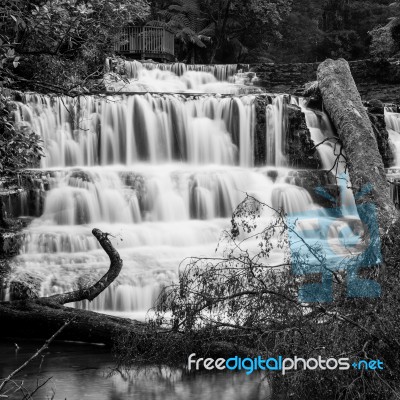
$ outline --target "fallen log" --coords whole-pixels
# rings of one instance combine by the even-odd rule
[[[0,302],[0,318],[2,329],[0,329],[0,337],[24,338],[29,339],[43,339],[49,337],[69,320],[74,319],[60,334],[59,339],[64,340],[81,341],[111,345],[116,336],[126,333],[142,334],[146,327],[144,323],[64,306],[66,304],[84,300],[92,301],[117,278],[122,268],[123,263],[118,253],[108,239],[108,235],[95,228],[92,232],[108,255],[110,259],[110,268],[102,278],[92,286],[67,293],[34,299],[30,298],[7,302]]]
[[[0,319],[1,323],[0,336],[4,338],[43,339],[50,336],[56,331],[67,321],[74,318],[73,322],[58,336],[60,340],[80,341],[91,343],[101,343],[112,346],[114,340],[120,335],[126,333],[133,333],[139,335],[144,334],[147,324],[136,321],[97,313],[89,311],[76,309],[55,303],[48,302],[47,300],[38,299],[36,300],[22,300],[10,302],[4,302],[0,303]]]
[[[359,198],[357,202],[359,206],[365,203],[371,203],[375,205],[381,234],[386,232],[398,217],[398,213],[390,197],[390,193],[383,162],[378,147],[377,141],[370,121],[351,73],[349,65],[344,59],[334,60],[329,59],[320,64],[317,75],[324,106],[332,121],[342,142],[347,158],[347,165],[354,195],[358,193],[361,189],[371,185],[372,191]]]

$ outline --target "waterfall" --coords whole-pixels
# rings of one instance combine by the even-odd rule
[[[122,72],[128,80],[116,80],[114,76],[106,75],[106,85],[109,91],[122,92],[148,92],[171,93],[207,93],[234,94],[257,93],[262,91],[258,88],[254,87],[257,77],[255,73],[243,72],[243,69],[238,69],[236,64],[228,65],[187,65],[182,63],[166,64],[134,61],[123,61]],[[108,63],[106,70],[110,71],[112,69]]]
[[[394,112],[394,110],[389,107],[385,107],[385,119],[386,125],[389,135],[390,140],[394,146],[395,150],[395,166],[400,166],[400,113]]]
[[[255,95],[224,96],[206,94],[192,95],[147,93],[73,98],[27,94],[15,105],[15,122],[29,124],[43,139],[46,157],[42,159],[40,174],[46,179],[47,190],[42,214],[26,229],[21,253],[13,260],[14,271],[33,271],[41,278],[43,296],[87,286],[109,268],[109,259],[90,232],[95,227],[110,233],[110,238],[124,261],[122,272],[114,284],[91,303],[85,302],[73,306],[109,313],[144,313],[152,306],[162,287],[176,282],[179,265],[187,257],[212,257],[223,229],[228,228],[232,213],[247,193],[277,209],[281,208],[289,214],[315,210],[324,218],[331,218],[314,203],[308,190],[289,183],[290,177],[285,153],[287,124],[287,115],[284,96],[277,96],[266,110],[267,120],[266,142],[267,164],[256,169],[253,161],[256,123]],[[156,80],[174,84],[192,73],[194,81],[202,82],[206,73],[219,85],[233,85],[236,68],[229,66],[195,66],[131,63],[126,63],[130,76],[141,84],[147,73],[162,74]],[[334,136],[326,114],[314,112],[303,107],[313,138],[316,142]],[[330,169],[334,155],[333,142],[318,147],[324,168]],[[284,260],[283,250],[278,249],[271,257],[271,261],[281,265]],[[270,211],[260,217],[269,222],[274,214]]]
[[[106,98],[82,97],[78,99],[63,97],[50,98],[46,96],[26,94],[23,102],[17,102],[18,110],[15,114],[17,122],[23,121],[31,124],[33,130],[43,138],[47,155],[42,160],[42,168],[78,166],[110,165],[119,164],[128,166],[139,162],[164,163],[175,161],[182,161],[194,164],[213,164],[253,166],[253,128],[255,116],[254,96],[243,96],[235,98],[208,97],[202,96],[194,98],[171,95],[152,95],[110,96]]]
[[[390,187],[391,197],[397,208],[400,208],[400,193],[398,184],[399,178],[399,173],[398,169],[400,166],[400,114],[398,108],[391,107],[387,106],[385,109],[385,121],[390,141],[393,145],[395,165],[389,171],[388,178],[391,183]]]
[[[353,217],[359,218],[349,178],[344,183],[343,177],[346,172],[346,165],[345,154],[341,152],[341,148],[328,115],[325,111],[312,110],[307,107],[305,99],[299,98],[297,103],[305,114],[306,122],[310,131],[311,137],[317,147],[317,151],[322,164],[322,168],[328,171],[332,171],[336,177],[337,185],[341,189],[340,198],[340,205],[343,216],[352,218]]]
[[[284,95],[279,95],[273,100],[272,104],[267,106],[266,109],[266,153],[267,165],[283,166],[287,165],[286,155],[287,129],[288,117],[286,108],[285,97]]]
[[[157,70],[170,72],[178,76],[181,76],[188,72],[198,72],[207,73],[213,75],[217,81],[221,81],[234,82],[236,74],[239,72],[237,64],[215,65],[188,64],[180,63],[165,64],[161,63],[145,62],[141,62],[134,60],[132,61],[125,61],[124,65],[127,76],[132,79],[140,79],[142,71],[152,71]],[[249,66],[248,65],[243,67],[248,70]]]

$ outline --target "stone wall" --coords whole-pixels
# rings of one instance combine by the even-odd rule
[[[350,62],[350,66],[355,80],[363,100],[379,99],[384,102],[400,103],[400,60],[363,60]],[[293,94],[300,93],[304,84],[316,80],[316,73],[319,63],[297,64],[274,64],[266,63],[251,65],[250,70],[256,73],[259,80],[257,84],[272,93],[284,93]]]

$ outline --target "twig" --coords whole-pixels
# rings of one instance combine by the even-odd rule
[[[43,346],[33,355],[24,363],[18,368],[11,373],[8,377],[4,379],[3,383],[0,386],[0,392],[1,392],[7,383],[18,373],[22,370],[33,360],[49,347],[50,343],[71,323],[75,318],[75,317],[65,322],[63,326],[49,339],[45,342]]]
[[[22,400],[31,399],[32,399],[34,394],[40,389],[46,385],[52,378],[51,376],[50,378],[46,379],[43,383],[39,385],[39,382],[37,382],[37,386],[35,390],[33,392],[29,393],[28,393],[24,396]]]

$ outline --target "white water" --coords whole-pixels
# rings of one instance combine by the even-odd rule
[[[191,168],[186,164],[176,165],[167,164],[159,167],[148,165],[137,165],[135,173],[144,178],[144,187],[139,190],[128,184],[124,171],[103,167],[81,169],[78,178],[76,170],[65,169],[51,179],[52,188],[47,196],[44,214],[32,224],[28,231],[22,253],[15,261],[21,267],[34,271],[44,279],[43,295],[72,289],[79,283],[78,276],[88,276],[90,281],[106,271],[109,261],[91,234],[91,228],[97,227],[114,235],[113,241],[124,261],[123,271],[117,284],[93,302],[90,307],[98,310],[127,311],[148,310],[158,294],[162,285],[170,284],[175,279],[178,265],[185,257],[212,255],[221,232],[229,223],[228,217],[247,192],[276,207],[284,206],[288,212],[304,211],[313,205],[307,192],[300,188],[282,183],[282,179],[275,184],[262,173],[250,169],[209,166]]]
[[[46,96],[32,95],[27,94],[25,103],[18,103],[19,110],[16,114],[17,121],[23,120],[30,123],[35,132],[41,135],[45,143],[46,157],[42,159],[42,168],[78,166],[113,165],[117,164],[132,165],[142,161],[148,161],[152,164],[161,164],[174,161],[181,161],[193,164],[216,164],[249,166],[253,165],[253,128],[255,116],[254,96],[245,96],[234,98],[209,97],[203,96],[192,98],[174,95],[156,95],[110,96],[106,98],[87,97],[78,99],[62,97],[51,98]]]
[[[113,285],[93,302],[74,305],[104,312],[117,312],[130,315],[144,312],[152,306],[162,287],[176,281],[179,265],[185,257],[212,256],[223,229],[228,227],[232,212],[247,193],[277,209],[281,207],[288,213],[297,213],[318,208],[306,190],[288,183],[289,170],[281,167],[287,162],[284,152],[286,115],[283,96],[277,97],[268,109],[267,156],[269,167],[253,168],[255,119],[254,96],[223,98],[219,96],[146,95],[75,99],[28,95],[23,102],[17,103],[16,119],[29,124],[45,141],[46,155],[42,162],[43,174],[52,167],[53,173],[47,177],[51,189],[47,193],[43,215],[34,221],[27,230],[21,254],[14,260],[15,272],[26,271],[37,274],[42,281],[42,294],[47,295],[73,289],[94,281],[108,269],[109,260],[90,232],[95,227],[109,233],[124,262],[122,273]],[[313,138],[316,142],[333,134],[325,114],[314,113],[304,108]],[[331,168],[334,148],[328,143],[318,148],[324,167]],[[280,265],[284,254],[277,250],[269,262]],[[348,223],[347,219],[335,222],[338,234]],[[270,167],[278,172],[276,180],[268,177]],[[268,213],[261,218],[268,220],[273,214]],[[320,217],[329,218],[321,208]],[[354,218],[354,213],[348,212],[348,219]]]
[[[128,81],[119,79],[111,74],[106,75],[106,86],[109,91],[122,92],[147,92],[170,93],[206,93],[235,94],[253,92],[260,92],[261,90],[253,86],[257,79],[254,73],[248,74],[237,69],[237,65],[188,65],[180,63],[170,64],[163,64],[134,61],[124,61],[123,70]]]
[[[266,111],[266,124],[267,128],[266,137],[266,159],[267,165],[286,166],[287,162],[285,154],[285,148],[287,140],[287,114],[286,109],[285,96],[280,95],[275,98],[272,104],[267,106]]]
[[[385,120],[390,139],[395,149],[395,166],[398,167],[400,166],[400,113],[393,112],[391,108],[385,108]]]

